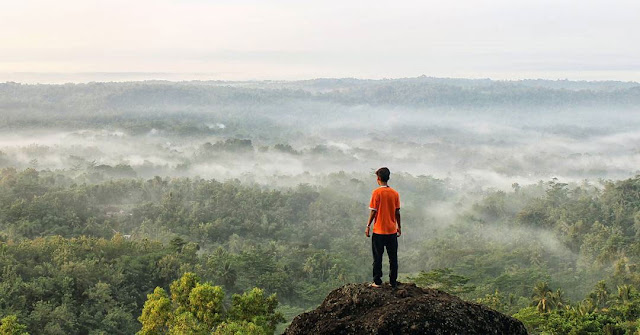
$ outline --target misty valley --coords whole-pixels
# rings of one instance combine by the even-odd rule
[[[400,193],[403,228],[398,247],[400,281],[436,288],[520,319],[532,334],[635,334],[640,324],[640,83],[607,81],[597,82],[533,80],[505,81],[421,77],[381,80],[323,79],[296,81],[153,81],[48,85],[0,83],[0,325],[35,334],[132,334],[182,333],[259,334],[281,333],[297,314],[316,308],[330,291],[345,284],[371,281],[371,245],[364,233],[372,190],[377,188],[375,170],[386,165],[391,171],[389,184]],[[219,313],[213,319],[199,314],[201,300],[209,299]],[[389,275],[386,259],[382,270]]]

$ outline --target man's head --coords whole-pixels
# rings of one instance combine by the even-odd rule
[[[377,178],[380,182],[385,183],[387,183],[389,179],[390,175],[390,170],[384,166],[376,171]]]

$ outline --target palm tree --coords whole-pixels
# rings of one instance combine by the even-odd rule
[[[594,302],[591,298],[585,298],[580,304],[578,308],[578,311],[580,315],[584,316],[593,312],[596,310],[596,306]]]
[[[222,264],[219,271],[219,275],[222,282],[225,287],[230,288],[234,286],[237,278],[237,275],[236,271],[229,260],[225,260]]]
[[[549,300],[551,307],[556,308],[562,308],[566,303],[566,298],[564,297],[564,293],[562,289],[558,289],[554,292],[549,293]]]
[[[594,289],[589,296],[594,303],[597,308],[607,308],[609,301],[609,292],[607,288],[604,280],[600,280],[596,285]]]
[[[633,288],[631,285],[624,284],[624,285],[617,286],[618,296],[617,294],[616,300],[620,303],[624,303],[628,302],[632,299],[633,291],[632,292]]]
[[[552,291],[546,282],[537,282],[533,289],[533,293],[532,297],[533,301],[533,305],[535,305],[537,310],[542,313],[551,311],[552,305],[551,307],[550,298]]]

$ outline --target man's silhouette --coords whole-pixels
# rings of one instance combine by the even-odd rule
[[[369,207],[371,211],[365,234],[368,238],[370,235],[370,229],[373,222],[372,248],[373,258],[373,280],[372,287],[380,287],[382,284],[382,259],[384,252],[384,248],[386,248],[390,264],[390,283],[393,288],[397,287],[398,262],[397,259],[398,238],[401,234],[400,201],[398,192],[387,185],[390,175],[389,168],[383,167],[376,171],[378,188],[373,191]]]

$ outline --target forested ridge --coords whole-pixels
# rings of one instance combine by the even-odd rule
[[[78,183],[61,172],[3,169],[0,173],[0,220],[2,226],[0,314],[14,317],[33,334],[45,329],[47,333],[132,333],[141,329],[138,319],[147,296],[158,286],[169,292],[169,284],[190,272],[226,291],[225,304],[230,304],[230,296],[259,287],[267,294],[275,294],[286,317],[319,304],[329,290],[345,283],[369,280],[369,247],[362,233],[368,188],[352,175],[334,174],[329,180],[352,183],[361,193],[341,194],[330,184],[319,186],[302,185],[286,189],[272,189],[261,186],[194,178],[111,179],[95,184]],[[600,331],[606,326],[613,331],[635,331],[640,313],[640,277],[637,273],[640,245],[637,239],[640,216],[640,177],[592,185],[588,183],[569,185],[556,180],[530,185],[514,185],[512,192],[486,191],[473,206],[460,212],[455,223],[435,229],[419,219],[415,210],[424,200],[445,194],[441,181],[398,175],[398,189],[405,185],[405,196],[417,199],[406,203],[407,218],[405,232],[408,239],[401,247],[402,276],[424,286],[437,287],[520,318],[533,330],[565,333],[569,329]]]
[[[51,85],[26,85],[14,83],[0,83],[0,108],[4,115],[0,128],[30,128],[55,125],[67,128],[81,126],[103,126],[107,124],[131,124],[132,120],[152,120],[158,124],[168,126],[166,117],[202,134],[206,129],[180,119],[186,115],[203,119],[218,117],[227,122],[244,118],[264,121],[291,109],[299,111],[299,116],[314,118],[317,107],[321,106],[324,113],[331,113],[338,105],[345,108],[364,105],[374,107],[436,108],[450,111],[465,108],[486,112],[490,109],[500,108],[514,111],[544,107],[554,109],[585,107],[631,108],[640,103],[640,89],[637,83],[548,81],[540,80],[506,81],[450,79],[421,77],[389,80],[351,80],[345,79],[287,82],[183,82],[179,83],[156,81],[121,83],[98,83]],[[152,119],[158,111],[165,116],[165,120]]]

